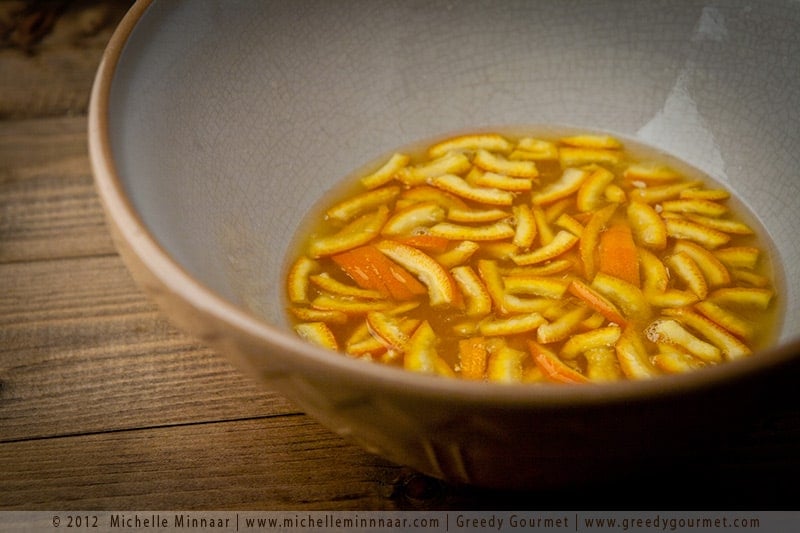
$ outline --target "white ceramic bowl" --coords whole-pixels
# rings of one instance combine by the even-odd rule
[[[98,188],[118,247],[136,278],[177,324],[230,357],[267,389],[278,390],[332,430],[386,458],[448,480],[497,487],[550,487],[627,471],[660,456],[713,446],[729,433],[735,418],[770,408],[776,381],[796,367],[800,348],[800,250],[797,219],[800,206],[800,4],[792,1],[662,2],[507,1],[503,2],[324,2],[142,1],[135,4],[109,44],[92,93],[89,125],[91,158]],[[337,356],[300,341],[291,331],[282,306],[285,252],[307,210],[345,175],[399,146],[457,131],[538,124],[554,124],[607,131],[663,149],[721,181],[743,199],[769,231],[786,274],[785,321],[777,348],[688,376],[594,387],[508,386],[440,379]]]

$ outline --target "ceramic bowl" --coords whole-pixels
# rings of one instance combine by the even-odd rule
[[[98,72],[91,99],[89,126],[91,160],[98,190],[119,250],[137,280],[177,325],[229,357],[266,389],[280,392],[328,428],[373,453],[442,479],[492,487],[552,487],[623,473],[657,459],[711,448],[731,437],[736,421],[776,402],[776,382],[795,372],[800,348],[800,243],[797,234],[800,205],[800,5],[795,1],[572,2],[553,1],[267,2],[137,1],[112,38]],[[772,253],[785,272],[785,321],[776,347],[742,360],[680,377],[588,387],[502,385],[435,378],[339,356],[303,342],[292,333],[283,304],[285,256],[302,217],[343,177],[396,147],[458,131],[539,124],[603,130],[659,148],[712,176],[737,194],[758,217],[776,246]]]

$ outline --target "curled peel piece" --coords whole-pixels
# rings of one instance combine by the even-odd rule
[[[526,357],[526,353],[503,344],[491,351],[489,356],[487,368],[487,377],[489,381],[500,383],[517,383],[523,380],[523,362]]]
[[[702,340],[691,333],[680,324],[677,320],[669,319],[657,319],[651,323],[645,331],[646,336],[654,343],[664,343],[676,345],[702,360],[716,363],[722,360],[721,352],[717,347]]]
[[[437,348],[437,335],[433,329],[427,321],[423,321],[416,329],[409,340],[403,363],[405,369],[417,372],[450,376],[454,376],[455,374],[446,362],[438,355]]]
[[[501,221],[490,225],[474,226],[469,225],[455,224],[448,222],[443,222],[436,224],[429,229],[429,234],[435,236],[442,237],[451,240],[482,241],[493,241],[511,238],[515,235],[515,230],[508,223]]]
[[[308,289],[310,281],[309,276],[319,269],[319,263],[305,256],[300,256],[293,264],[289,270],[287,283],[288,295],[290,302],[295,303],[304,303],[308,302]]]
[[[549,243],[528,253],[520,254],[512,256],[511,259],[518,265],[529,265],[541,263],[556,258],[569,250],[578,243],[579,238],[570,232],[565,230],[560,230]]]
[[[560,355],[565,358],[572,359],[592,349],[604,347],[613,347],[621,336],[622,330],[619,326],[609,326],[574,335],[563,345]]]
[[[360,216],[333,235],[313,240],[309,247],[309,254],[315,258],[337,254],[365,244],[377,236],[389,216],[389,209],[385,206],[380,206],[376,211]]]
[[[706,339],[719,349],[727,360],[737,359],[751,354],[752,352],[749,347],[728,331],[711,320],[689,308],[683,308],[674,310],[665,310],[664,314],[669,314],[676,317],[702,335]]]
[[[362,185],[369,189],[374,189],[383,185],[394,179],[399,172],[408,165],[410,158],[408,155],[400,153],[394,153],[387,162],[371,174],[364,176],[361,180]]]
[[[490,133],[482,134],[470,134],[453,137],[437,143],[431,146],[428,150],[428,155],[435,158],[440,157],[449,152],[456,151],[475,151],[481,149],[496,152],[507,153],[511,151],[513,147],[512,143],[502,136],[498,134]]]
[[[423,184],[430,179],[446,174],[453,174],[457,175],[468,171],[472,166],[468,158],[463,153],[455,152],[449,152],[438,158],[420,165],[406,167],[398,174],[398,178],[406,184],[410,186]]]
[[[520,178],[536,178],[539,174],[538,169],[534,161],[518,160],[510,160],[500,155],[482,149],[477,151],[473,160],[474,164],[483,170]]]
[[[511,206],[514,200],[514,193],[496,188],[482,187],[472,185],[463,178],[452,174],[443,174],[431,180],[431,185],[468,200],[490,205],[494,205]]]
[[[444,209],[440,206],[434,203],[428,203],[426,202],[412,205],[396,211],[388,219],[381,230],[382,235],[403,235],[410,234],[415,230],[419,228],[424,228],[444,220],[446,214]]]
[[[552,203],[571,195],[577,191],[589,175],[587,170],[575,168],[566,168],[558,180],[545,186],[532,195],[532,200],[535,205],[543,205]]]
[[[456,283],[450,274],[443,266],[430,256],[415,248],[390,240],[384,240],[376,244],[377,249],[414,274],[427,288],[431,307],[447,305],[459,307],[462,303],[462,298]]]
[[[333,333],[327,325],[323,322],[299,323],[294,328],[296,333],[302,338],[307,341],[317,345],[334,351],[338,351],[338,344]]]
[[[605,189],[614,181],[615,177],[613,173],[604,167],[597,166],[592,169],[590,174],[580,186],[576,199],[578,209],[583,212],[589,212],[599,208],[605,203]]]
[[[340,202],[327,210],[326,215],[330,219],[342,222],[346,222],[366,212],[388,204],[400,193],[400,187],[396,186],[389,186],[367,191],[356,195]]]
[[[531,353],[536,364],[548,378],[548,380],[558,383],[569,384],[575,384],[588,383],[589,379],[584,375],[567,365],[558,358],[558,356],[548,349],[535,341],[528,341],[529,350]]]
[[[478,275],[470,266],[464,265],[455,267],[451,271],[453,277],[459,286],[464,297],[465,301],[465,311],[467,316],[474,317],[483,316],[489,314],[492,308],[492,301],[488,291]]]

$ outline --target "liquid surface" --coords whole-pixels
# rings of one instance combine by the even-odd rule
[[[309,341],[351,357],[438,375],[486,381],[579,383],[639,379],[693,371],[751,355],[774,340],[779,311],[769,244],[753,216],[718,183],[655,151],[605,134],[479,133],[452,137],[394,153],[332,193],[301,229],[286,278],[288,312],[297,334]]]

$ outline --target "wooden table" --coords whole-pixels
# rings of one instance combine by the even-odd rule
[[[134,283],[113,248],[94,187],[87,155],[86,116],[89,91],[103,48],[129,1],[62,2],[60,11],[19,13],[20,2],[0,3],[0,209],[0,509],[161,509],[356,510],[530,508],[671,506],[701,509],[710,506],[796,507],[781,487],[800,473],[800,423],[795,402],[748,428],[734,450],[713,464],[688,464],[676,489],[659,490],[666,468],[646,472],[634,479],[552,493],[509,493],[448,485],[372,456],[329,432],[277,394],[259,389],[221,356],[174,329]]]

